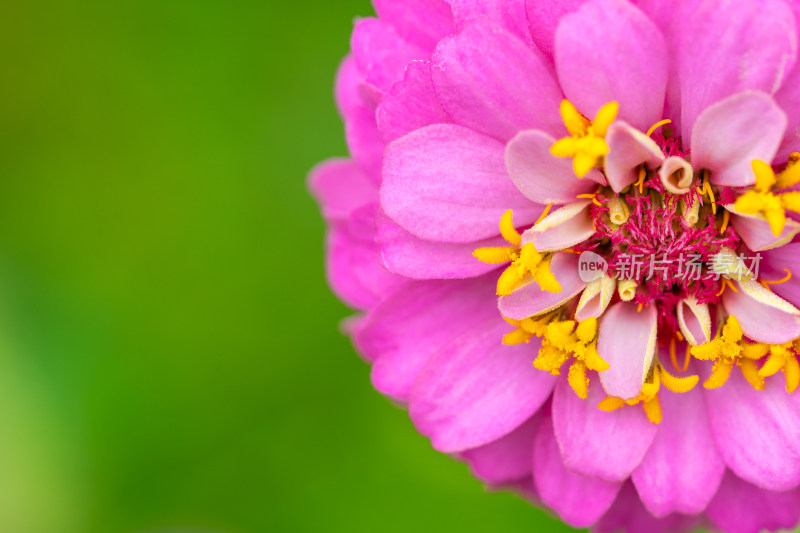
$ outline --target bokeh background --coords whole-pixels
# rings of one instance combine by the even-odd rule
[[[406,414],[371,389],[367,370],[337,326],[350,313],[330,294],[323,277],[323,223],[305,187],[305,174],[320,159],[347,154],[332,97],[333,74],[346,51],[354,17],[372,14],[368,0],[174,0],[66,1],[3,2],[0,17],[3,80],[0,89],[0,529],[6,533],[283,532],[567,531],[559,522],[510,494],[490,494],[470,476],[466,467],[436,452],[414,430]]]

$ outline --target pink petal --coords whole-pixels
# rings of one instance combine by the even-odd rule
[[[431,55],[422,48],[403,39],[388,22],[373,18],[366,18],[357,22],[351,38],[351,47],[360,72],[364,75],[366,81],[384,92],[389,90],[394,82],[402,79],[406,65],[411,61],[417,59],[428,59]]]
[[[786,275],[784,269],[788,269],[793,274],[790,281],[783,283],[770,286],[776,294],[787,300],[795,306],[800,308],[800,244],[795,243],[764,252],[762,261],[760,278],[774,281],[781,279]]]
[[[712,337],[711,329],[712,323],[708,304],[700,304],[693,295],[678,302],[676,309],[676,314],[681,331],[687,342],[693,346],[703,344],[710,341]]]
[[[643,506],[632,484],[627,482],[621,490],[616,500],[611,508],[595,527],[593,531],[597,533],[617,533],[621,531],[628,533],[677,533],[695,531],[704,524],[702,517],[674,514],[664,518],[655,518]]]
[[[413,388],[409,406],[409,414],[418,431],[430,438],[434,449],[445,452],[457,452],[487,444],[508,434],[537,412],[550,395],[555,381],[555,376],[534,369],[532,363],[538,348],[538,339],[525,344],[511,346],[502,344],[502,337],[510,328],[505,321],[498,317],[489,320],[463,334],[454,336],[451,343],[438,351],[426,365]]]
[[[368,359],[376,361],[372,369],[372,382],[377,390],[400,401],[407,402],[413,386],[423,368],[433,355],[459,337],[496,316],[494,289],[496,278],[491,276],[462,281],[434,281],[409,283],[405,290],[397,292],[371,311],[357,333],[357,343]]]
[[[354,228],[348,222],[336,222],[331,226],[326,241],[326,271],[329,284],[336,295],[352,307],[359,309],[367,309],[373,306],[383,298],[399,290],[407,283],[406,279],[395,275],[386,270],[380,259],[380,252],[374,241],[367,238],[360,233],[368,233],[375,228]],[[353,218],[362,220],[366,218],[363,214],[356,212]],[[374,212],[374,205],[362,208],[370,213]]]
[[[590,379],[589,394],[586,400],[580,399],[569,385],[566,379],[559,379],[553,397],[553,424],[565,466],[576,473],[613,482],[624,481],[641,462],[655,437],[658,426],[649,421],[641,406],[626,406],[614,412],[601,411],[597,406],[606,396],[595,374]]]
[[[541,414],[537,414],[510,433],[499,439],[480,447],[465,451],[461,455],[471,466],[472,473],[481,480],[492,485],[504,485],[512,482],[530,478],[533,467],[533,447],[536,434],[540,424]]]
[[[549,151],[556,139],[541,131],[529,130],[520,133],[506,145],[505,158],[506,168],[511,179],[517,187],[528,199],[540,204],[561,204],[575,201],[578,195],[587,194],[595,190],[597,184],[589,178],[577,179],[570,160],[553,156]]]
[[[387,215],[406,230],[423,239],[446,242],[462,243],[478,241],[499,235],[499,220],[506,210],[514,209],[514,222],[521,226],[532,224],[542,211],[542,207],[533,204],[520,193],[508,177],[505,170],[503,145],[495,140],[463,127],[452,125],[434,125],[416,131],[390,144],[385,151],[382,188],[380,192],[381,204]]]
[[[551,269],[562,288],[562,292],[554,293],[541,290],[538,284],[532,282],[518,289],[511,294],[499,298],[499,308],[503,316],[511,319],[520,320],[533,316],[558,307],[576,296],[586,287],[586,283],[582,281],[578,275],[578,256],[570,253],[558,253],[553,255]]]
[[[784,138],[774,160],[779,164],[787,161],[791,153],[798,151],[798,146],[800,146],[800,91],[795,90],[800,84],[800,68],[796,68],[785,82],[782,89],[775,96],[777,104],[788,113],[788,123]]]
[[[671,51],[668,58],[668,77],[666,102],[663,116],[672,120],[671,128],[678,132],[682,132],[681,119],[680,66],[675,51],[684,35],[684,30],[687,20],[693,16],[693,12],[703,0],[682,0],[678,2],[670,0],[638,0],[637,5],[660,29],[667,44],[667,49]]]
[[[534,479],[538,493],[542,501],[556,512],[566,523],[576,528],[583,528],[591,526],[610,508],[622,486],[621,482],[609,482],[575,473],[567,469],[564,465],[553,428],[552,417],[548,414],[541,422],[536,440],[534,455]]]
[[[427,61],[412,61],[406,68],[404,80],[394,84],[391,89],[382,100],[376,111],[378,127],[385,142],[390,142],[401,137],[406,134],[429,125],[449,123],[449,118],[439,103],[434,93],[430,73],[431,64]]]
[[[794,490],[787,492],[769,492],[754,486],[727,472],[717,495],[708,507],[707,514],[719,529],[728,533],[758,533],[764,531],[788,530],[795,528],[800,517],[800,492]]]
[[[694,123],[701,112],[709,106],[731,95],[750,89],[773,93],[779,89],[786,74],[790,72],[796,60],[797,41],[794,17],[784,1],[778,0],[766,0],[756,3],[749,0],[730,0],[724,3],[708,1],[698,4],[684,20],[679,42],[675,45],[678,55],[678,73],[681,85],[683,146],[690,144]]]
[[[539,53],[511,33],[479,24],[471,24],[456,36],[443,40],[438,46],[433,58],[432,80],[439,100],[454,122],[503,141],[509,140],[519,131],[530,129],[541,129],[553,134],[562,133],[563,127],[559,111],[562,94],[550,70]]]
[[[470,243],[440,243],[421,239],[407,232],[381,213],[377,218],[377,241],[380,246],[384,263],[388,270],[398,275],[414,279],[458,279],[478,276],[497,269],[499,265],[493,265],[480,262],[472,254],[478,248],[504,246],[508,244],[500,236],[486,240]]]
[[[786,393],[782,375],[766,378],[766,388],[761,391],[755,390],[736,368],[725,385],[717,389],[704,389],[711,430],[719,452],[730,469],[745,480],[767,490],[783,491],[792,489],[800,483],[800,406],[796,397]]]
[[[681,395],[662,389],[659,395],[663,417],[655,439],[639,467],[632,473],[632,479],[645,506],[655,517],[664,517],[673,513],[698,514],[702,512],[714,496],[725,471],[725,465],[717,450],[709,429],[703,394],[698,388]]]
[[[789,342],[800,337],[800,311],[792,305],[763,287],[755,281],[734,282],[738,292],[730,289],[726,290],[722,297],[722,302],[726,311],[738,319],[746,336],[759,342],[778,344]]]
[[[549,58],[554,57],[555,47],[555,35],[559,22],[564,16],[577,10],[585,0],[526,0],[525,2],[530,29],[534,42],[543,53]]]
[[[787,123],[786,115],[768,94],[758,92],[748,91],[733,95],[710,106],[699,115],[693,129],[691,148],[693,167],[698,170],[705,169],[711,171],[710,180],[717,185],[739,187],[751,186],[755,184],[755,176],[751,166],[753,159],[771,162],[781,142]]]
[[[546,252],[565,249],[583,242],[596,233],[592,216],[589,208],[592,203],[589,199],[568,204],[550,214],[523,234],[523,244],[530,242],[534,243],[535,248],[540,252]]]
[[[361,88],[361,77],[354,59],[348,57],[343,62],[339,69],[336,82],[336,98],[340,113],[344,119],[347,145],[350,153],[355,161],[375,183],[379,183],[384,146],[377,128],[374,109],[365,101]]]
[[[346,159],[331,159],[318,165],[310,172],[308,185],[312,195],[316,198],[322,209],[323,215],[327,220],[345,220],[355,210],[365,205],[377,202],[378,188],[374,183],[353,161]]]
[[[796,90],[800,82],[800,63],[796,63],[794,68],[784,81],[781,88],[775,95],[776,103],[787,113],[788,119],[788,125],[784,141],[776,157],[776,162],[780,164],[786,161],[791,153],[795,151],[800,143],[800,92]],[[800,2],[790,2],[790,6],[794,12],[796,27],[800,28]]]
[[[375,10],[380,18],[389,22],[403,38],[427,50],[431,50],[440,39],[454,31],[452,14],[448,3],[442,0],[372,0]]]
[[[655,306],[650,305],[638,312],[636,304],[621,302],[610,307],[603,316],[598,338],[598,354],[610,365],[610,369],[600,373],[600,379],[608,395],[630,400],[639,395],[645,378],[650,370],[655,350],[657,315]]]
[[[731,213],[731,223],[738,234],[750,250],[757,252],[774,249],[788,244],[800,231],[800,224],[788,218],[784,229],[780,235],[775,237],[769,224],[762,215],[746,215],[737,213],[733,205],[729,205],[724,208]]]
[[[605,172],[610,185],[615,192],[619,192],[635,182],[639,179],[639,168],[643,163],[652,170],[657,168],[664,161],[665,157],[661,149],[652,139],[623,121],[617,121],[609,127],[606,140],[609,147],[609,153],[605,159]]]
[[[362,94],[359,89],[362,78],[355,60],[352,55],[348,55],[340,64],[336,75],[335,86],[335,97],[337,108],[343,119],[354,109],[364,104]]]
[[[661,32],[642,12],[625,0],[590,0],[582,5],[577,12],[564,16],[556,33],[556,66],[559,80],[567,98],[586,116],[593,116],[608,102],[617,101],[620,105],[619,117],[643,131],[662,118],[667,79],[667,48]]]
[[[511,31],[524,42],[532,42],[525,10],[525,0],[450,0],[457,27],[460,30],[476,20],[484,20],[495,26],[501,26]]]

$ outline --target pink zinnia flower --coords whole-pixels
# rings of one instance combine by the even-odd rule
[[[358,349],[373,365],[372,380],[378,391],[407,406],[414,425],[439,450],[469,462],[476,476],[493,487],[510,487],[554,511],[574,527],[653,532],[707,526],[734,533],[793,527],[800,517],[800,369],[800,244],[795,243],[800,227],[800,163],[800,63],[797,56],[798,0],[374,0],[378,17],[357,21],[350,55],[341,66],[336,91],[352,158],[325,162],[313,171],[310,184],[328,222],[328,273],[335,292],[361,313],[347,325]]]

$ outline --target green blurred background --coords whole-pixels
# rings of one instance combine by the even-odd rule
[[[61,1],[4,2],[0,15],[3,67],[0,136],[0,531],[7,533],[75,533],[331,531],[565,531],[558,522],[513,496],[487,493],[462,465],[434,451],[414,430],[405,413],[370,389],[368,370],[336,328],[348,312],[328,291],[323,277],[323,223],[305,188],[305,174],[318,160],[347,153],[332,97],[333,74],[347,49],[354,16],[372,14],[368,0],[309,0],[297,2],[213,0]]]

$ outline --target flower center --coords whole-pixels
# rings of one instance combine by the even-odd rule
[[[675,393],[688,392],[700,381],[697,375],[672,376],[655,345],[669,346],[669,360],[677,373],[687,373],[691,358],[714,363],[704,388],[723,386],[736,366],[758,391],[765,387],[765,378],[783,371],[789,393],[800,387],[800,337],[764,335],[733,294],[723,295],[729,288],[755,304],[790,315],[800,323],[800,311],[774,294],[769,286],[790,281],[792,273],[782,280],[758,280],[761,254],[747,251],[767,249],[763,244],[751,247],[745,223],[741,236],[736,230],[745,215],[768,224],[777,242],[788,242],[797,232],[797,223],[787,219],[786,210],[800,213],[800,191],[787,190],[800,182],[800,156],[793,156],[785,170],[777,175],[766,161],[752,161],[756,187],[732,189],[712,171],[692,168],[691,155],[668,127],[670,120],[658,122],[645,134],[624,123],[615,123],[619,109],[616,103],[605,104],[591,122],[565,100],[560,109],[569,135],[553,143],[550,155],[571,160],[576,178],[599,183],[592,193],[580,194],[552,212],[549,204],[539,220],[521,235],[514,226],[510,210],[503,215],[499,230],[510,246],[477,249],[473,255],[482,262],[508,265],[499,278],[497,290],[507,322],[515,328],[502,339],[505,344],[526,343],[539,336],[542,344],[534,361],[535,368],[557,375],[568,365],[567,381],[578,396],[587,399],[590,376],[598,374],[609,397],[597,407],[609,411],[640,403],[652,422],[662,421],[658,396],[662,386]],[[633,323],[637,326],[630,342],[603,341],[625,335]],[[687,343],[684,364],[677,362],[677,343]],[[749,334],[732,312],[751,320]],[[578,254],[578,276],[564,271],[577,266],[569,254]],[[591,191],[594,186],[587,182],[575,190]],[[782,343],[758,342],[774,338]]]
[[[728,191],[714,191],[706,183],[702,188],[692,187],[684,194],[674,194],[665,190],[664,184],[655,171],[643,171],[639,182],[615,195],[609,188],[603,188],[595,197],[600,201],[589,206],[596,233],[574,249],[580,252],[591,251],[603,257],[609,265],[609,272],[619,280],[635,282],[635,292],[629,291],[634,284],[626,283],[629,293],[622,295],[623,300],[641,304],[656,303],[665,315],[670,315],[679,302],[688,297],[694,297],[701,303],[714,303],[718,302],[722,274],[730,274],[729,269],[719,273],[720,264],[714,260],[726,250],[735,249],[741,240],[730,225],[728,213],[707,201],[702,205],[704,196],[714,198],[714,202],[729,202],[733,195]]]

